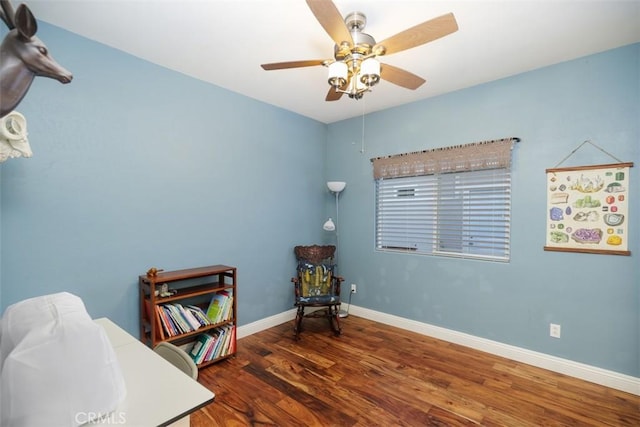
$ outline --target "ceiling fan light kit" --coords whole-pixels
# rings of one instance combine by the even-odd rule
[[[316,18],[335,43],[333,59],[282,62],[261,65],[264,70],[274,70],[322,65],[328,68],[328,82],[330,86],[325,101],[337,101],[346,93],[351,99],[359,99],[382,79],[414,91],[423,84],[425,80],[405,70],[386,64],[381,64],[377,57],[416,47],[457,31],[458,27],[454,16],[450,13],[422,23],[401,32],[379,43],[370,35],[362,32],[366,25],[366,15],[361,12],[352,12],[343,19],[340,13],[331,0],[307,0],[307,4]]]
[[[351,99],[361,99],[365,91],[370,91],[371,87],[378,83],[380,79],[380,63],[376,60],[372,50],[376,43],[374,37],[362,32],[366,25],[366,17],[364,13],[358,12],[353,12],[346,16],[344,22],[350,34],[353,43],[344,42],[335,45],[334,50],[335,62],[329,62],[329,77],[328,82],[336,93],[346,93]]]

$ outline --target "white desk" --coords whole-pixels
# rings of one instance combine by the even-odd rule
[[[215,394],[168,362],[107,318],[102,318],[95,321],[105,329],[113,346],[124,376],[127,392],[125,400],[114,413],[98,422],[93,422],[89,425],[122,425],[138,427],[166,426],[214,401]]]

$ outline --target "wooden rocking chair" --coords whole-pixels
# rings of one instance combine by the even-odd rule
[[[302,329],[302,322],[305,317],[327,317],[332,330],[337,337],[341,334],[340,319],[339,313],[340,309],[340,285],[344,278],[334,275],[335,267],[333,259],[336,250],[335,246],[325,246],[313,245],[311,246],[295,246],[294,251],[298,261],[297,270],[297,275],[290,280],[294,283],[295,297],[295,305],[297,309],[294,331],[296,340],[300,339],[300,333]],[[306,307],[319,307],[324,309],[316,310],[305,315]]]

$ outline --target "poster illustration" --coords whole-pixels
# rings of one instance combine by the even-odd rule
[[[546,243],[544,250],[621,255],[631,255],[628,249],[629,197],[629,169],[634,163],[618,163],[618,164],[546,169],[547,200]]]

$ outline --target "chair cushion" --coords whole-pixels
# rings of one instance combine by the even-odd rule
[[[297,303],[299,305],[328,305],[341,303],[339,297],[334,295],[319,295],[321,296],[300,297]]]
[[[301,298],[328,296],[334,296],[334,291],[332,287],[332,279],[334,268],[334,264],[323,263],[317,264],[301,261],[298,265],[298,275],[300,283],[300,294]]]

